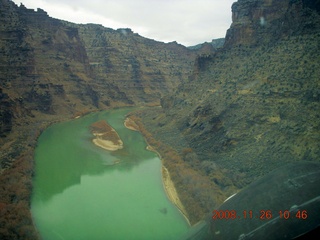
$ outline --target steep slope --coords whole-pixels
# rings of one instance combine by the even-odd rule
[[[318,17],[320,5],[318,0],[305,0],[275,1],[271,0],[257,1],[240,0],[232,5],[232,24],[226,35],[225,43],[225,47],[231,47],[237,45],[256,45],[269,44],[288,37],[289,36],[296,36],[308,34],[313,34],[315,29],[319,27],[319,21]]]
[[[111,30],[98,25],[78,25],[51,18],[42,10],[33,11],[22,6],[18,7],[9,0],[0,0],[0,161],[0,239],[35,239],[37,234],[34,230],[29,210],[31,186],[31,178],[33,174],[33,151],[40,132],[52,122],[64,120],[91,111],[119,106],[136,105],[157,105],[161,96],[161,107],[139,113],[145,127],[157,140],[166,165],[188,212],[191,222],[195,222],[208,213],[225,198],[259,177],[288,162],[303,161],[319,161],[320,147],[319,105],[320,95],[319,89],[320,63],[318,54],[320,33],[319,1],[303,0],[240,0],[233,5],[233,23],[226,36],[224,48],[212,54],[212,46],[193,51],[175,43],[166,44],[143,38],[129,29]],[[193,64],[198,52],[204,55]],[[187,78],[192,69],[194,76]],[[170,149],[162,145],[171,145]]]
[[[167,44],[144,38],[134,33],[129,29],[120,29],[116,30],[108,29],[98,25],[79,25],[79,33],[84,43],[88,56],[90,66],[95,75],[95,80],[92,86],[98,92],[99,98],[107,94],[109,102],[119,101],[123,101],[124,96],[121,95],[117,96],[103,86],[107,81],[110,85],[111,89],[115,89],[121,93],[125,93],[128,103],[152,103],[159,104],[159,99],[165,94],[172,91],[181,81],[191,74],[191,69],[195,58],[196,52],[190,51],[183,46],[176,43],[171,43]],[[210,49],[206,52],[214,51]]]
[[[147,130],[157,139],[176,149],[182,158],[186,169],[191,168],[206,177],[210,184],[214,184],[227,196],[244,187],[256,179],[289,162],[304,161],[320,161],[320,135],[320,96],[319,87],[320,65],[319,50],[320,28],[319,5],[306,1],[284,1],[240,0],[233,5],[233,23],[227,34],[224,48],[209,56],[198,57],[193,74],[189,81],[181,84],[175,92],[163,98],[161,102],[161,108],[139,114]],[[206,211],[210,212],[219,202],[218,197],[214,203],[201,205],[207,207]],[[168,158],[169,171],[175,171],[176,165],[170,167]],[[186,205],[187,211],[197,206]],[[187,183],[191,190],[195,183]],[[190,191],[194,199],[200,198]],[[177,178],[184,179],[184,175]]]
[[[144,38],[128,29],[114,30],[91,24],[85,25],[78,25],[50,18],[45,11],[40,9],[36,11],[29,9],[22,5],[18,8],[13,2],[6,0],[1,0],[1,32],[0,39],[1,59],[0,72],[1,130],[0,135],[4,137],[14,134],[13,130],[26,124],[45,121],[51,122],[60,119],[99,109],[104,109],[109,107],[134,105],[159,104],[161,96],[171,91],[183,80],[187,78],[198,52],[190,50],[183,46],[176,43],[167,44]],[[3,137],[0,141],[7,141]]]
[[[176,43],[167,44],[144,38],[128,29],[114,30],[91,24],[81,25],[70,23],[49,17],[45,11],[41,9],[34,10],[28,9],[23,5],[17,6],[9,0],[0,0],[0,185],[0,239],[36,239],[36,235],[29,210],[30,205],[31,181],[33,173],[33,152],[36,145],[36,141],[41,131],[54,122],[64,120],[90,112],[120,106],[143,105],[159,105],[161,96],[170,92],[188,76],[192,69],[198,51],[192,51]]]

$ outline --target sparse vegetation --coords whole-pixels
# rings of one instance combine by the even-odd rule
[[[0,176],[0,181],[2,184],[0,190],[0,236],[4,237],[3,239],[37,239],[38,237],[37,233],[34,228],[31,216],[30,209],[31,190],[32,190],[31,178],[33,173],[33,160],[31,155],[25,155],[18,158],[10,169],[5,170]]]
[[[211,172],[211,176],[204,175],[202,171],[196,171],[192,165],[198,160],[192,155],[193,151],[191,148],[184,148],[181,156],[177,151],[166,144],[155,139],[151,133],[147,131],[140,118],[134,113],[129,116],[138,126],[140,131],[143,135],[150,146],[161,155],[162,162],[169,171],[172,179],[175,184],[177,191],[181,201],[186,208],[189,220],[193,224],[206,217],[209,212],[217,205],[221,203],[226,197],[221,191],[219,187],[213,180],[224,182],[223,175]],[[210,191],[206,190],[210,189]]]
[[[202,52],[193,66],[197,53],[175,43],[165,44],[140,37],[127,28],[126,38],[121,32],[91,24],[81,26],[50,18],[43,12],[37,13],[24,7],[17,7],[12,1],[0,0],[0,107],[0,239],[37,239],[30,213],[31,178],[33,173],[33,150],[40,132],[51,123],[79,116],[88,112],[115,107],[138,105],[158,105],[160,101],[163,108],[155,108],[135,113],[134,118],[149,144],[161,154],[163,163],[168,169],[192,223],[203,217],[227,197],[273,169],[292,161],[319,161],[320,152],[319,89],[320,64],[319,53],[319,9],[309,1],[275,1],[270,5],[264,5],[267,1],[238,1],[235,8],[239,13],[227,35],[225,47],[213,52]],[[262,8],[268,14],[268,25],[262,28],[256,21]]]

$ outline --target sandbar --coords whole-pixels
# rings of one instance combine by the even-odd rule
[[[95,137],[92,141],[94,144],[106,150],[111,151],[115,151],[123,148],[123,143],[120,137],[116,131],[106,122],[106,121],[102,120],[92,124],[90,127],[92,133]]]
[[[98,137],[97,137],[92,140],[92,141],[95,145],[100,147],[106,150],[111,151],[115,151],[123,148],[123,143],[115,144],[111,141],[102,139]]]
[[[139,126],[129,117],[127,117],[124,122],[125,127],[131,130],[135,131],[139,131]]]

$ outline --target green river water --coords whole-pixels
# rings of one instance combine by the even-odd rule
[[[125,115],[132,109],[125,108],[91,114],[78,119],[53,125],[43,132],[38,141],[38,145],[35,152],[35,176],[33,180],[33,193],[31,205],[31,209],[34,221],[42,238],[46,240],[61,239],[75,240],[122,239],[179,239],[188,232],[189,228],[188,224],[180,212],[168,199],[163,188],[161,174],[161,161],[155,153],[146,150],[146,144],[140,133],[124,128]],[[96,146],[91,142],[92,138],[89,128],[90,124],[102,119],[106,120],[118,133],[124,143],[124,148],[115,152],[109,152]],[[121,162],[114,165],[117,160]]]

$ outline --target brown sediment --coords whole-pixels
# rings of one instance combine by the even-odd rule
[[[155,152],[157,155],[158,153],[159,158],[161,159],[161,158],[160,154],[152,147],[153,146],[147,145],[146,149],[150,151]]]
[[[90,126],[92,134],[96,137],[92,140],[94,144],[100,147],[109,151],[115,151],[123,148],[123,143],[120,137],[116,131],[104,120],[99,121],[94,123]]]
[[[129,117],[127,117],[124,122],[125,127],[131,130],[135,131],[139,131],[139,126],[133,121],[135,120],[133,120]]]
[[[161,171],[162,175],[162,181],[164,189],[169,200],[177,207],[188,223],[191,226],[190,220],[189,220],[187,211],[186,210],[180,199],[174,184],[170,176],[170,174],[167,168],[163,165],[163,161],[161,161],[162,165]],[[158,151],[157,151],[151,146],[149,145],[145,148],[148,150],[156,153],[159,157],[161,160],[161,156]]]
[[[174,184],[172,180],[171,179],[170,174],[168,170],[163,164],[163,162],[161,156],[157,150],[153,147],[149,145],[147,139],[145,138],[146,141],[148,145],[147,145],[146,149],[150,151],[155,152],[161,160],[162,164],[161,172],[162,174],[162,181],[164,189],[168,198],[179,210],[185,218],[189,225],[191,226],[186,209],[185,208],[180,199]],[[131,117],[127,117],[124,123],[125,127],[132,130],[136,131],[140,131],[140,128]]]
[[[148,145],[147,149],[156,152],[161,159],[162,164],[170,174],[170,178],[181,202],[185,209],[185,214],[192,226],[207,216],[209,212],[211,212],[214,206],[220,205],[226,197],[217,184],[214,183],[209,176],[204,175],[201,171],[193,169],[188,162],[184,160],[182,155],[176,150],[161,141],[157,140],[149,130],[147,130],[142,120],[144,116],[143,112],[136,111],[130,114],[130,117],[138,126]],[[220,177],[221,173],[219,175],[215,173],[214,177]],[[165,178],[165,173],[163,177],[163,183]],[[192,151],[192,149],[188,149],[188,152]],[[164,185],[165,188],[168,184]],[[173,203],[175,203],[173,198]]]
[[[191,226],[190,222],[187,216],[187,212],[184,206],[180,200],[179,196],[177,192],[173,182],[171,179],[169,171],[162,165],[162,180],[165,191],[169,199],[179,210],[183,215],[187,221],[190,226]]]

